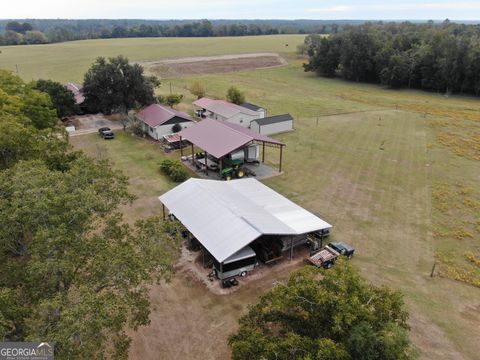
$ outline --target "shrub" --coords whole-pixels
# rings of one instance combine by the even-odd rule
[[[182,163],[177,160],[166,159],[161,162],[160,167],[161,172],[168,176],[172,181],[177,182],[182,182],[188,179],[189,175],[183,166]]]
[[[244,103],[245,101],[245,97],[244,93],[240,91],[240,90],[233,86],[229,88],[227,94],[227,100],[233,103],[238,105]]]
[[[172,127],[172,131],[173,133],[177,133],[182,130],[182,126],[178,123],[174,124]]]
[[[194,81],[191,85],[189,91],[199,99],[205,96],[206,92],[206,88],[205,87],[202,83],[198,81]]]
[[[164,96],[160,95],[157,97],[157,101],[162,104],[166,105],[170,107],[174,107],[174,106],[179,104],[182,100],[184,96],[183,94],[171,94]]]
[[[144,129],[142,125],[139,121],[135,121],[130,128],[132,132],[136,135],[140,137],[143,137],[145,133]]]

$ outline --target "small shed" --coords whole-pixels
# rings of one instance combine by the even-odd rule
[[[294,121],[293,117],[289,114],[283,114],[252,120],[250,124],[250,129],[263,135],[269,135],[281,133],[291,131],[294,129]]]
[[[240,104],[240,106],[256,112],[260,114],[260,118],[263,118],[267,116],[267,110],[264,108],[260,106],[247,102]]]
[[[194,119],[186,113],[181,112],[169,107],[157,104],[153,104],[146,107],[136,115],[137,120],[141,122],[144,130],[149,136],[157,140],[161,140],[166,135],[180,131],[189,127],[195,123]],[[177,124],[178,130],[174,128]]]

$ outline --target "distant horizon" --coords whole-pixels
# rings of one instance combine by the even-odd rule
[[[389,3],[382,0],[364,0],[360,1],[346,0],[299,0],[293,3],[289,0],[209,0],[208,2],[195,0],[178,0],[174,2],[167,0],[104,0],[100,2],[96,0],[84,0],[73,2],[67,2],[63,0],[45,0],[41,2],[34,0],[26,0],[20,3],[13,3],[1,11],[3,19],[68,19],[75,20],[116,19],[120,20],[137,19],[158,21],[167,20],[219,19],[226,20],[258,20],[262,19],[277,20],[331,20],[401,21],[407,19],[414,21],[434,20],[439,21],[448,18],[457,21],[480,21],[480,1],[462,0],[455,2],[448,0],[410,0],[400,3]]]
[[[290,22],[301,21],[324,22],[331,22],[340,21],[344,22],[351,21],[360,22],[358,21],[373,22],[427,22],[432,21],[441,23],[447,19],[452,22],[466,22],[470,23],[475,22],[480,22],[480,19],[454,19],[450,18],[436,19],[432,18],[418,19],[407,18],[403,19],[385,19],[375,18],[367,19],[369,18],[359,19],[349,18],[327,19],[299,18],[292,19],[282,18],[203,18],[109,18],[105,17],[93,18],[37,18],[25,17],[23,18],[0,18],[0,21],[25,21],[32,20],[39,21],[44,20],[53,21],[57,20],[62,21],[66,20],[77,21],[102,20],[115,21],[115,20],[122,21],[203,21],[205,20],[210,21],[246,21],[250,22],[259,21],[285,21]]]

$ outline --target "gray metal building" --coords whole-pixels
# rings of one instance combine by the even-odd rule
[[[293,117],[289,114],[284,114],[263,118],[255,119],[250,122],[250,129],[260,134],[265,135],[269,135],[281,133],[291,131],[294,129],[294,121]]]

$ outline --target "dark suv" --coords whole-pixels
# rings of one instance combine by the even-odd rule
[[[114,139],[115,136],[112,130],[108,127],[103,127],[98,130],[100,136],[104,138],[105,139]]]
[[[356,250],[352,247],[346,244],[337,242],[333,242],[328,244],[328,246],[336,251],[341,255],[346,257],[350,260],[352,258],[355,251]]]

